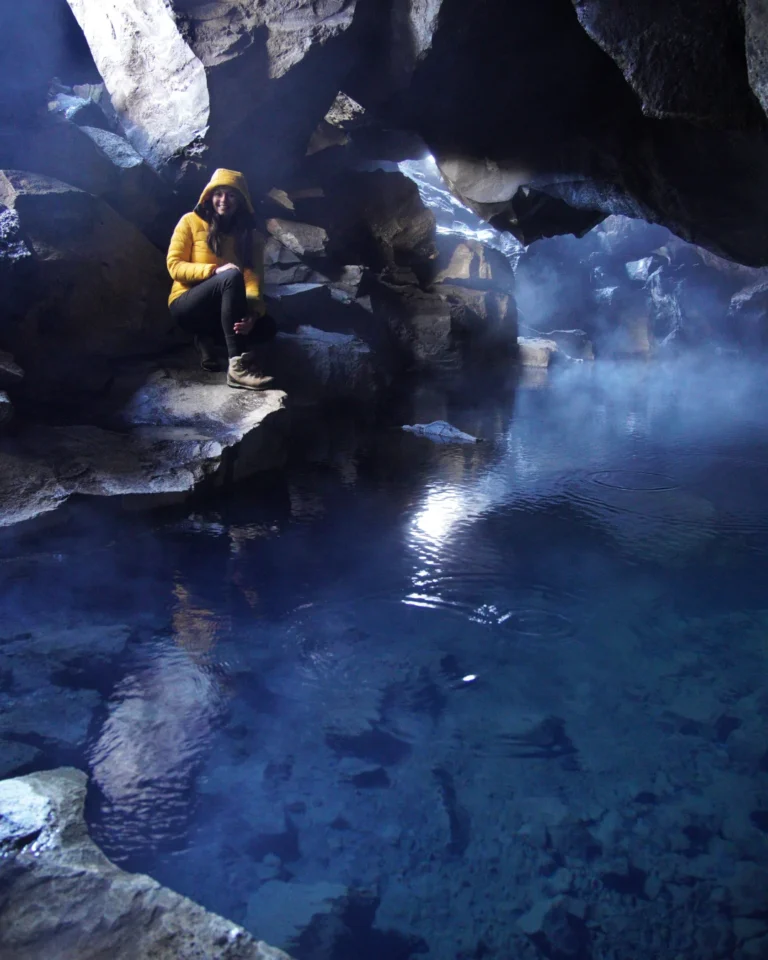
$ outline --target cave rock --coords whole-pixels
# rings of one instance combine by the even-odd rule
[[[44,385],[75,389],[89,380],[100,360],[139,354],[169,346],[179,339],[167,309],[168,279],[163,255],[134,227],[100,199],[59,181],[20,171],[0,170],[0,203],[17,219],[35,281],[24,284],[27,301],[3,329],[4,345],[12,350],[28,374],[24,385],[42,396]]]
[[[159,176],[141,157],[123,136],[101,127],[79,126],[67,120],[48,121],[29,131],[18,131],[14,136],[0,138],[0,167],[28,171],[64,182],[102,199],[162,248],[166,246],[173,225],[166,214],[171,205],[171,193]]]
[[[351,334],[325,331],[308,325],[301,325],[292,333],[281,332],[265,352],[265,363],[268,370],[293,398],[304,402],[323,403],[341,400],[352,400],[367,402],[374,400],[384,383],[380,360],[366,343]]]
[[[236,0],[201,5],[180,0],[68,0],[84,32],[115,109],[133,146],[152,166],[176,176],[188,167],[194,175],[198,163],[242,169],[259,183],[304,156],[311,133],[337,95],[342,75],[349,69],[351,48],[347,36],[355,11],[355,0],[296,0],[288,10],[282,0],[270,0],[257,4]]]
[[[121,960],[152,956],[162,960],[183,956],[214,956],[223,960],[291,960],[283,952],[254,939],[247,931],[166,888],[145,875],[124,872],[109,861],[89,837],[83,814],[87,782],[86,774],[71,768],[63,768],[0,782],[0,913],[0,945],[7,960],[33,960],[43,955],[95,960],[106,955]]]

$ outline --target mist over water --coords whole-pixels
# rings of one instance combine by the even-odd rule
[[[650,944],[654,958],[733,956],[740,917],[761,917],[768,870],[768,764],[764,732],[768,700],[765,585],[768,574],[768,390],[760,364],[693,354],[683,362],[576,364],[492,398],[422,387],[379,431],[359,433],[343,422],[309,428],[303,457],[268,488],[252,486],[168,513],[121,515],[113,503],[77,503],[47,529],[6,531],[1,540],[2,616],[0,719],[6,764],[14,757],[22,771],[73,763],[92,774],[88,813],[93,836],[116,862],[143,871],[303,958],[313,958],[314,933],[292,940],[291,925],[309,922],[297,905],[327,883],[372,905],[363,924],[341,911],[337,956],[505,956],[558,936],[551,927],[529,934],[530,910],[569,911],[573,956],[624,957]],[[484,440],[477,445],[438,446],[394,426],[440,418]]]

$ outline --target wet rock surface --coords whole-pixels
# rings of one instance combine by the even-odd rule
[[[89,424],[57,425],[27,424],[16,434],[3,439],[2,525],[12,524],[55,509],[75,494],[98,496],[151,496],[174,499],[191,491],[203,481],[230,482],[281,463],[286,426],[283,391],[236,391],[227,386],[222,376],[194,370],[191,356],[176,365],[168,365],[158,370],[153,363],[122,372],[114,384],[114,419],[110,427]]]
[[[230,960],[290,960],[285,953],[256,940],[242,928],[207,911],[143,875],[124,873],[107,859],[89,837],[83,817],[87,778],[81,771],[65,768],[0,782],[0,878],[3,882],[0,897],[0,946],[8,960],[31,960],[43,954],[76,960],[109,956],[131,960],[139,956],[163,958],[202,957]]]

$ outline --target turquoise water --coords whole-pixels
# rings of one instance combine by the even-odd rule
[[[360,432],[348,422],[309,423],[286,474],[170,513],[123,514],[112,503],[79,503],[48,529],[6,533],[0,545],[4,605],[0,647],[0,712],[4,772],[74,763],[93,775],[87,812],[93,836],[116,862],[154,877],[306,960],[346,958],[695,960],[768,957],[768,390],[763,369],[743,362],[712,359],[650,365],[579,365],[484,400],[467,390],[423,389],[391,410],[388,425]],[[395,429],[392,424],[445,419],[485,442],[443,447]]]

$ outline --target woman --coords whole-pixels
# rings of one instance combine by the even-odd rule
[[[273,338],[276,332],[274,320],[266,315],[262,298],[263,276],[263,249],[261,239],[254,229],[254,210],[245,178],[241,173],[218,168],[204,190],[194,211],[183,216],[173,234],[167,258],[168,270],[174,282],[169,300],[171,314],[181,327],[194,335],[205,370],[218,368],[210,346],[211,338],[220,339],[222,331],[228,354],[227,384],[243,389],[261,389],[273,379],[253,368],[254,357],[249,348]]]

